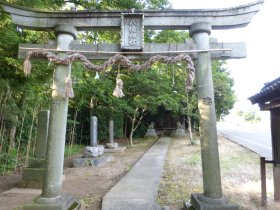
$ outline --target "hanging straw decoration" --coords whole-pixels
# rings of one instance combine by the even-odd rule
[[[185,87],[186,91],[192,89],[192,85],[194,80],[195,71],[194,66],[192,60],[190,56],[186,54],[180,54],[174,57],[170,57],[166,56],[158,55],[152,57],[143,64],[134,64],[125,56],[120,54],[116,54],[110,58],[100,66],[92,64],[83,54],[75,53],[64,58],[61,58],[55,54],[43,49],[38,49],[27,52],[26,62],[33,57],[47,58],[48,60],[57,64],[69,64],[78,61],[82,62],[85,67],[89,70],[98,72],[105,71],[106,69],[114,64],[118,64],[125,68],[129,69],[133,71],[137,72],[141,70],[146,70],[150,69],[151,65],[156,62],[167,63],[187,62],[186,71],[187,75],[185,82]],[[31,65],[27,63],[25,64],[29,68],[25,69],[31,71]],[[123,81],[122,84],[123,86]]]
[[[121,78],[121,76],[119,73],[116,78],[116,86],[113,92],[113,95],[118,98],[121,98],[125,96],[122,90],[123,90],[123,82]]]
[[[25,60],[23,64],[24,75],[27,76],[29,76],[31,72],[32,66],[31,62],[29,61],[31,60]]]
[[[64,97],[67,98],[74,98],[74,92],[72,86],[72,82],[71,78],[67,78],[65,82],[65,93]]]
[[[96,80],[100,79],[98,72],[96,72],[95,78]]]
[[[94,106],[93,96],[92,98],[91,96],[90,103],[90,108],[93,108]]]

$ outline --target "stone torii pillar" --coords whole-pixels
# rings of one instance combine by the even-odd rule
[[[69,208],[74,202],[74,197],[66,194],[62,192],[62,181],[64,157],[65,140],[68,106],[68,97],[65,97],[65,86],[66,80],[71,76],[71,64],[67,65],[56,65],[54,72],[53,82],[52,101],[49,126],[48,138],[46,156],[46,166],[43,181],[42,193],[39,197],[35,198],[33,203],[24,206],[24,210],[54,209],[64,210]],[[57,49],[64,50],[68,50],[70,44],[76,36],[77,31],[73,26],[66,24],[61,24],[56,26],[54,30],[57,37]],[[65,52],[57,54],[62,57],[66,56]]]
[[[219,160],[217,138],[216,118],[214,98],[214,91],[212,75],[212,69],[210,56],[208,52],[198,54],[196,69],[197,90],[198,98],[198,105],[200,116],[200,127],[201,149],[203,176],[204,195],[208,197],[216,199],[222,196]],[[209,36],[211,32],[211,25],[206,22],[199,22],[192,25],[190,29],[190,35],[194,40],[196,44],[197,49],[201,50],[205,50],[209,49]]]
[[[198,97],[198,105],[200,116],[200,133],[203,181],[204,194],[192,194],[191,199],[192,205],[197,209],[207,209],[208,204],[215,205],[220,209],[223,205],[223,209],[237,209],[237,207],[227,205],[222,196],[222,191],[220,169],[218,146],[217,136],[216,119],[214,96],[214,92],[212,76],[211,58],[209,52],[198,53],[196,68],[197,91]],[[199,22],[191,25],[190,32],[190,36],[193,38],[198,50],[209,50],[209,36],[211,32],[211,25],[206,22]]]

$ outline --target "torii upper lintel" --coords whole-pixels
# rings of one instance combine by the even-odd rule
[[[243,27],[249,24],[254,16],[259,10],[264,1],[265,0],[258,0],[256,2],[235,7],[220,9],[184,9],[144,10],[135,10],[135,13],[144,13],[144,22],[143,22],[145,29],[160,30],[168,29],[179,30],[188,30],[193,23],[198,22],[208,22],[212,26],[212,30],[227,29]],[[17,25],[23,28],[35,30],[53,30],[56,25],[62,23],[68,23],[75,27],[76,29],[81,31],[92,30],[102,30],[119,29],[121,26],[121,14],[131,12],[130,10],[106,11],[95,10],[87,11],[50,11],[30,9],[28,8],[16,6],[4,3],[1,3],[4,11],[10,14]]]

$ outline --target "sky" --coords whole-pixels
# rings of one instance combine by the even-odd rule
[[[234,89],[238,99],[235,109],[241,109],[245,110],[254,109],[258,110],[258,105],[253,106],[247,98],[259,92],[265,83],[280,77],[280,25],[278,21],[280,20],[280,0],[265,0],[263,5],[258,13],[253,18],[251,23],[246,28],[219,31],[215,30],[212,31],[211,36],[218,39],[219,42],[245,42],[247,50],[247,57],[243,59],[233,60],[227,60],[227,67],[235,81]],[[194,9],[217,8],[224,8],[247,4],[258,0],[171,0],[174,9]]]

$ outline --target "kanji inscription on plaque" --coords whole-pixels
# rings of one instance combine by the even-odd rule
[[[123,13],[122,16],[122,36],[121,49],[124,51],[141,51],[143,48],[143,13]]]

